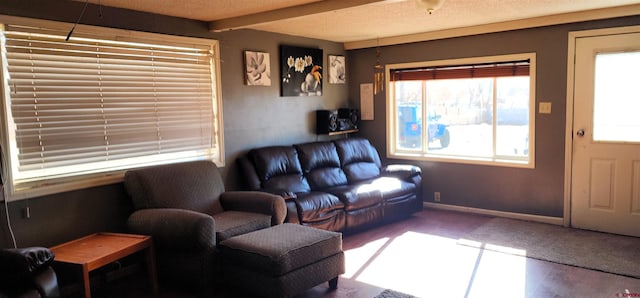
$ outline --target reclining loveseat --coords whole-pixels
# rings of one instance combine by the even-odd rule
[[[420,168],[412,165],[394,165],[382,166],[378,152],[366,138],[347,138],[331,141],[315,142],[284,146],[275,146],[252,149],[238,161],[250,190],[262,191],[281,195],[286,199],[287,215],[285,221],[332,231],[353,232],[368,228],[372,226],[406,217],[422,209],[422,180]]]

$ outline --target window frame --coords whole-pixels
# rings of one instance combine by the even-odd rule
[[[390,64],[385,65],[387,93],[386,107],[387,113],[386,128],[387,158],[455,163],[460,164],[483,165],[506,167],[527,168],[531,169],[535,168],[535,126],[536,104],[535,92],[536,80],[536,52],[527,53],[461,58]],[[403,69],[464,65],[495,63],[523,60],[530,60],[529,71],[529,137],[528,142],[529,158],[526,162],[516,159],[510,159],[496,158],[495,150],[495,137],[493,141],[494,156],[492,158],[480,157],[429,154],[425,145],[421,151],[411,151],[399,149],[396,145],[398,119],[396,111],[395,85],[390,78],[392,70]],[[497,104],[493,98],[493,115],[496,115]],[[423,127],[427,127],[426,117],[422,116]],[[496,125],[494,121],[492,127],[495,136]],[[422,103],[423,107],[427,106],[423,95]],[[422,113],[428,113],[425,108]]]
[[[45,179],[21,189],[17,189],[14,184],[13,167],[17,167],[14,124],[6,115],[11,107],[5,105],[10,97],[10,88],[5,88],[8,73],[5,73],[6,65],[6,56],[0,60],[0,89],[2,102],[0,106],[0,143],[2,154],[2,175],[5,198],[9,201],[13,201],[46,195],[121,182],[126,171],[133,168],[191,160],[203,159],[203,157],[183,157],[176,159],[146,163],[130,167],[122,167],[114,169],[105,169],[99,172],[59,178],[49,180]],[[108,40],[130,42],[147,42],[160,45],[203,45],[211,48],[213,54],[211,64],[211,107],[214,113],[211,127],[212,138],[218,140],[217,147],[213,147],[211,160],[222,168],[225,164],[224,135],[221,84],[220,49],[218,40],[212,39],[179,36],[164,34],[143,32],[78,24],[73,33],[73,36],[99,37]],[[0,30],[5,31],[5,24],[67,31],[71,29],[74,24],[61,22],[0,15]]]

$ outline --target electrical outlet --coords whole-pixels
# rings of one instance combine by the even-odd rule
[[[441,197],[440,196],[440,192],[434,192],[434,201],[436,202],[440,202]]]

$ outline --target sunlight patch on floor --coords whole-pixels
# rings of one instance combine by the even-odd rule
[[[486,244],[479,242],[471,240],[463,239],[459,239],[457,243],[478,248],[484,248],[489,250],[522,256],[526,256],[526,250],[517,248],[498,245],[488,243]]]
[[[346,272],[341,276],[347,278],[353,278],[355,275],[360,273],[368,267],[368,263],[375,260],[376,255],[382,248],[386,244],[391,240],[385,237],[374,241],[369,242],[365,245],[361,247],[356,248],[345,251],[346,267]]]
[[[454,239],[412,232],[407,232],[393,239],[387,239],[387,243],[376,242],[379,250],[375,255],[369,250],[368,255],[374,257],[367,262],[359,261],[357,264],[348,259],[359,252],[353,251],[347,251],[347,272],[361,271],[359,275],[353,277],[358,281],[384,288],[389,288],[417,296],[424,297],[436,295],[443,296],[463,296],[465,288],[460,289],[460,284],[466,283],[471,275],[477,254],[477,249],[457,245]],[[358,266],[367,263],[367,268],[353,268],[350,266]]]
[[[343,277],[384,288],[388,288],[420,297],[479,297],[524,297],[525,286],[526,258],[514,255],[482,250],[480,245],[458,245],[456,239],[408,231],[395,238],[382,238],[363,246],[346,251],[346,272]],[[473,286],[480,280],[483,287]]]
[[[484,250],[477,270],[474,278],[470,286],[468,297],[505,297],[514,298],[526,296],[526,257],[489,250]]]

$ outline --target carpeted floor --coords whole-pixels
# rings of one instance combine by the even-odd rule
[[[501,218],[495,218],[458,240],[458,244],[481,247],[486,249],[508,253],[516,254],[561,264],[576,266],[640,279],[640,267],[637,262],[640,258],[640,238],[623,236],[569,228],[553,225]]]

